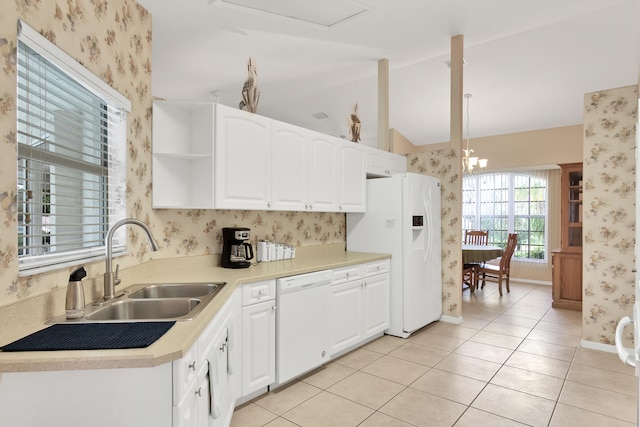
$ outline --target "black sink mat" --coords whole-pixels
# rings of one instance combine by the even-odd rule
[[[57,324],[15,341],[0,348],[0,350],[7,352],[29,351],[80,350],[113,349],[142,348],[150,345],[162,336],[174,325],[175,321],[160,322],[95,323],[85,324]]]

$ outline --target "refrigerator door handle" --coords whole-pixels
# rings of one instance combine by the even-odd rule
[[[626,316],[621,319],[616,328],[615,337],[615,345],[617,353],[621,361],[627,365],[634,367],[636,366],[636,355],[630,352],[624,348],[622,344],[623,340],[622,336],[624,328],[628,325],[634,322],[629,316]]]
[[[426,262],[431,256],[433,242],[430,234],[433,232],[433,225],[431,211],[429,207],[426,202],[426,195],[423,191],[423,203],[426,219],[425,230],[428,230],[428,232],[425,232],[425,238],[427,242],[427,246],[425,252],[424,261]]]

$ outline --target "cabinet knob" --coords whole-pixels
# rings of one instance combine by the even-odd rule
[[[188,368],[194,370],[192,371],[196,371],[196,361],[194,361],[188,365]]]
[[[272,311],[275,312],[276,311],[276,307],[275,304],[272,308]]]
[[[202,396],[202,392],[201,388],[202,387],[198,388],[195,392],[196,395],[200,397]]]
[[[260,296],[264,296],[266,294],[265,290],[260,290],[259,293]]]
[[[348,271],[346,274],[346,275],[347,280],[350,276],[350,274]]]
[[[267,205],[268,208],[270,208],[272,204],[270,203],[272,202],[268,202]]]

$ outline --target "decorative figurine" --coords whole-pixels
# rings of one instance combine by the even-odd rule
[[[350,114],[349,119],[350,131],[351,137],[351,141],[356,143],[360,141],[361,122],[357,114],[358,106],[357,102],[354,107],[354,111]]]
[[[256,113],[260,94],[257,87],[257,74],[256,69],[251,57],[249,57],[248,64],[248,75],[247,79],[244,83],[242,93],[242,100],[239,104],[240,109],[248,111],[252,113]]]

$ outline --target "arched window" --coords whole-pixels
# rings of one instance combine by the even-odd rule
[[[521,171],[467,176],[463,179],[462,206],[462,229],[480,229],[489,231],[489,244],[505,247],[509,233],[518,233],[518,245],[513,257],[523,261],[546,261],[547,254],[548,206],[548,171]]]

